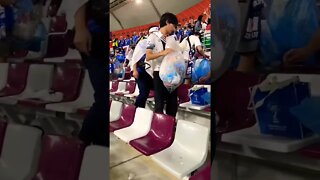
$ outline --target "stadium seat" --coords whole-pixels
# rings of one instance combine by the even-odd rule
[[[175,138],[173,144],[168,148],[158,153],[151,156],[157,163],[177,177],[182,178],[190,175],[194,171],[203,165],[206,159],[208,151],[209,139],[209,128],[196,124],[192,122],[182,120],[178,120],[176,130]]]
[[[137,84],[135,87],[135,88],[134,92],[132,94],[128,94],[124,95],[125,97],[134,98],[138,96],[139,94],[139,88]]]
[[[253,111],[247,109],[249,103],[250,95],[249,88],[257,84],[262,80],[261,76],[253,74],[245,74],[241,72],[232,71],[228,71],[218,80],[214,86],[215,88],[215,96],[213,104],[216,104],[215,109],[219,117],[219,121],[216,132],[219,136],[224,133],[230,132],[246,128],[251,127],[256,123],[255,117]]]
[[[57,112],[74,113],[78,111],[78,109],[82,108],[89,107],[93,104],[94,100],[93,96],[94,92],[91,84],[90,81],[88,72],[86,70],[85,75],[85,76],[82,83],[82,87],[81,88],[79,97],[74,101],[70,102],[61,103],[47,104],[45,108],[48,110],[57,111]]]
[[[135,89],[136,83],[135,81],[129,81],[131,82],[126,82],[126,88],[125,92],[119,92],[115,93],[115,95],[122,96],[124,96],[124,94],[130,94],[134,93]],[[121,81],[120,83],[122,83]]]
[[[28,64],[24,63],[18,63],[16,64],[10,64],[8,68],[7,78],[5,87],[0,90],[0,97],[17,95],[18,94],[22,93],[25,88],[27,81],[29,66]]]
[[[116,92],[118,88],[119,82],[120,81],[114,80],[116,81],[112,81],[112,86],[110,87],[112,87],[110,91],[110,94],[112,92]]]
[[[163,114],[159,114],[155,113],[152,120],[151,129],[147,135],[143,137],[130,141],[129,144],[143,154],[147,156],[157,153],[169,147],[172,143],[174,139],[175,124],[175,120],[173,117]]]
[[[310,146],[308,146],[300,150],[299,149],[299,153],[306,157],[308,157],[316,159],[320,159],[320,143],[316,144],[314,144]]]
[[[134,119],[134,121],[129,127],[114,131],[114,134],[119,138],[124,141],[124,142],[129,143],[129,141],[142,137],[148,134],[149,130],[150,131],[153,114],[154,113],[150,110],[149,110],[142,108],[137,108],[136,111]]]
[[[52,86],[48,92],[52,91],[54,93],[61,93],[62,97],[58,100],[54,97],[53,99],[50,94],[49,92],[45,97],[37,98],[28,98],[20,99],[18,103],[18,104],[31,107],[45,107],[46,104],[60,102],[67,102],[75,100],[78,96],[79,89],[81,82],[82,74],[82,70],[79,64],[57,64],[56,67],[54,75],[53,80]]]
[[[50,88],[51,83],[54,69],[53,65],[39,64],[31,64],[28,73],[24,74],[27,79],[26,86],[24,82],[25,80],[21,78],[17,77],[16,80],[14,79],[19,73],[19,77],[21,72],[17,70],[15,76],[10,77],[10,80],[12,85],[13,86],[8,88],[10,92],[6,91],[6,97],[4,97],[0,98],[0,103],[4,104],[13,105],[17,104],[18,100],[20,99],[24,99],[32,97],[38,92],[42,91],[47,90]],[[11,94],[11,96],[7,95],[13,92],[13,91],[18,92],[17,90],[13,90],[12,87],[19,87],[14,89],[18,89],[19,88],[23,90],[17,94]],[[25,68],[24,66],[24,68],[20,67],[19,66],[19,70],[21,68],[22,72],[23,75]]]
[[[112,101],[111,103],[109,117],[110,118],[109,121],[111,122],[116,121],[120,119],[123,107],[123,103],[118,101]]]
[[[117,94],[126,94],[130,93],[126,90],[127,84],[127,82],[121,82],[123,81],[119,82],[118,88],[115,92],[111,92],[109,93],[114,95]]]
[[[178,104],[183,104],[181,103],[189,102],[190,100],[189,96],[189,92],[188,92],[191,87],[189,86],[191,85],[183,84],[179,86],[178,89]]]
[[[1,119],[0,124],[0,156],[1,154],[2,148],[4,140],[6,130],[7,124],[5,121],[4,123]]]
[[[8,124],[5,135],[0,161],[0,180],[18,180],[31,179],[35,174],[37,169],[39,156],[41,149],[41,144],[42,132],[40,129],[32,127],[20,125]]]
[[[4,88],[7,82],[8,75],[8,71],[9,65],[8,63],[0,63],[0,90]]]
[[[109,168],[109,164],[108,155],[109,157],[108,149],[105,147],[91,145],[93,146],[88,146],[85,151],[83,159],[81,166],[81,168],[79,180],[108,180],[109,178],[108,170]]]
[[[120,119],[109,123],[109,132],[113,132],[120,129],[128,127],[133,123],[135,115],[136,107],[132,105],[124,104]]]
[[[209,162],[207,165],[198,171],[193,175],[188,179],[190,180],[211,180],[211,165]]]
[[[46,135],[43,139],[42,147],[42,151],[40,157],[39,163],[38,170],[33,180],[78,180],[83,155],[85,147],[83,143],[76,139],[67,137],[52,135]]]
[[[63,57],[68,53],[69,47],[68,39],[69,34],[67,33],[61,33],[53,34],[55,33],[50,33],[48,39],[48,43],[47,52],[45,58]]]

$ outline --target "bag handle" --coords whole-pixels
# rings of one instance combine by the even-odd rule
[[[277,81],[276,77],[270,78],[268,78],[264,81],[258,85],[254,86],[249,88],[250,96],[249,103],[247,109],[249,110],[253,110],[260,107],[264,104],[264,101],[276,91],[280,89],[282,89],[293,83],[297,83],[300,82],[299,76],[295,76],[291,78],[284,81],[280,82]],[[254,97],[258,89],[259,89],[263,92],[269,92],[266,96],[257,102],[255,104],[254,100]]]

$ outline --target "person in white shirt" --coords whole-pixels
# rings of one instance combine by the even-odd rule
[[[170,47],[166,46],[166,43],[170,44],[169,41],[176,41],[174,37],[170,35],[176,31],[178,23],[178,19],[174,14],[170,13],[166,13],[161,16],[160,21],[160,28],[159,32],[153,33],[147,38],[147,42],[146,59],[151,68],[147,69],[148,74],[153,77],[155,96],[155,113],[163,114],[164,106],[166,101],[166,114],[175,117],[178,109],[177,94],[177,89],[170,93],[169,92],[164,85],[162,80],[160,79],[159,72],[162,61],[164,57],[168,54],[173,51]]]

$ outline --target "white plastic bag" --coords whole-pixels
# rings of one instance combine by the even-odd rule
[[[165,56],[161,64],[159,73],[161,81],[162,80],[164,84],[164,85],[170,93],[183,83],[184,77],[185,79],[186,68],[185,59],[184,61],[183,55],[180,49],[179,48],[179,44],[174,41],[172,42],[167,42],[167,47],[174,49],[175,51]]]

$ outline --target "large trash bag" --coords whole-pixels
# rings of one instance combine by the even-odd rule
[[[183,83],[185,77],[186,71],[186,64],[182,53],[180,49],[179,44],[176,41],[171,43],[177,43],[175,44],[170,44],[169,47],[175,50],[175,51],[165,56],[161,64],[159,74],[161,80],[163,81],[164,85],[170,93]],[[168,43],[167,41],[167,45],[168,47]]]
[[[194,66],[192,70],[192,83],[196,84],[200,79],[201,77],[205,77],[210,73],[211,69],[211,62],[209,60],[205,59],[197,59],[194,64]]]
[[[291,49],[305,47],[309,42],[319,28],[319,11],[315,0],[305,0],[301,1],[293,0],[269,0],[269,9],[266,10],[266,21],[262,21],[261,36],[260,43],[261,55],[261,59],[263,64],[269,66],[277,66],[281,64],[283,60],[285,53]],[[315,57],[311,57],[305,64],[315,64]]]

